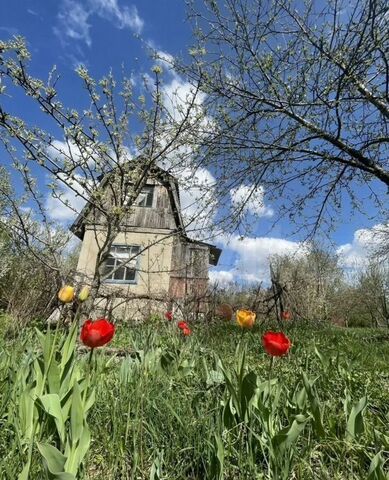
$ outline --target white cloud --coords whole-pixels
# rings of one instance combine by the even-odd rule
[[[81,196],[66,186],[58,186],[56,190],[61,198],[53,197],[51,193],[48,194],[45,205],[47,212],[50,218],[59,222],[66,222],[73,221],[81,211],[86,202]]]
[[[263,217],[270,217],[274,214],[273,210],[265,205],[264,200],[264,190],[263,186],[256,187],[252,185],[242,185],[230,191],[230,193],[232,206],[236,209],[241,210],[242,214],[249,213]]]
[[[82,3],[76,0],[63,0],[61,4],[59,12],[57,16],[58,24],[54,29],[55,34],[63,41],[65,36],[70,39],[84,42],[90,47],[92,43],[90,31],[91,27],[90,18],[95,15],[112,23],[119,29],[128,28],[135,33],[138,34],[143,30],[144,22],[139,15],[135,6],[128,6],[120,7],[117,0],[90,0],[86,3]]]
[[[378,224],[369,229],[360,229],[355,231],[352,242],[344,244],[338,247],[337,254],[339,255],[340,263],[343,267],[350,268],[355,268],[363,265],[367,263],[369,255],[376,249],[388,242],[389,234],[389,224]]]
[[[74,220],[81,211],[86,202],[85,198],[87,194],[84,187],[79,183],[84,183],[85,179],[79,175],[74,175],[71,179],[64,174],[58,176],[63,179],[66,183],[62,183],[59,179],[54,181],[54,196],[52,191],[47,194],[45,205],[46,210],[50,218],[61,223],[66,223]]]
[[[209,273],[209,280],[211,284],[216,284],[220,286],[226,286],[231,283],[233,282],[235,277],[233,272],[232,271],[220,270],[221,271],[214,270],[210,270]]]
[[[117,0],[90,0],[89,3],[93,13],[94,11],[102,18],[104,18],[114,23],[121,29],[125,28],[129,28],[135,33],[139,34],[142,30],[145,22],[139,16],[137,9],[134,5],[129,6],[119,7]],[[115,22],[119,22],[118,26]]]
[[[269,279],[269,260],[273,255],[292,254],[299,256],[307,252],[307,245],[303,243],[295,242],[279,238],[267,237],[247,237],[242,239],[236,235],[229,238],[222,238],[221,240],[225,248],[236,254],[237,258],[231,272],[236,280],[243,280],[249,282],[263,282],[268,283]]]
[[[61,6],[60,11],[57,17],[58,18],[59,26],[54,28],[54,32],[59,38],[63,39],[63,36],[66,36],[73,40],[77,40],[84,41],[89,46],[91,46],[90,27],[92,26],[88,22],[90,12],[85,9],[83,5],[76,1],[70,0],[64,0]]]

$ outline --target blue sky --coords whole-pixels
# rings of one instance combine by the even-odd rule
[[[148,57],[147,45],[171,55],[185,55],[191,40],[191,28],[186,21],[185,3],[181,0],[146,0],[130,2],[126,0],[63,0],[53,1],[31,0],[3,0],[0,4],[0,39],[6,39],[14,35],[21,35],[26,38],[32,55],[32,73],[47,79],[48,72],[55,63],[61,76],[60,87],[61,97],[65,105],[83,108],[83,92],[74,70],[79,63],[85,64],[93,77],[101,77],[111,69],[119,76],[123,64],[127,74],[132,75],[135,81],[150,70],[152,63]],[[269,204],[260,190],[257,203],[251,205],[247,213],[249,222],[253,225],[252,231],[242,241],[237,235],[233,235],[228,245],[225,236],[217,241],[224,248],[219,267],[211,274],[213,279],[223,279],[263,280],[267,278],[267,258],[271,253],[296,252],[304,235],[292,236],[293,226],[285,219],[278,223],[273,230],[269,229],[277,213],[277,202]],[[344,263],[348,265],[363,257],[374,226],[382,222],[369,200],[368,191],[359,192],[366,197],[365,204],[370,216],[353,213],[346,198],[342,214],[331,237],[335,248],[344,255]],[[38,112],[23,99],[11,98],[13,110],[34,122]],[[61,207],[47,196],[46,205],[52,216],[65,223],[71,220],[71,215],[61,213]],[[169,80],[180,88],[187,88],[185,80],[173,74]],[[212,173],[204,171],[201,176],[212,180]],[[245,191],[237,191],[230,199],[237,198]],[[77,207],[82,206],[69,194]],[[46,177],[42,174],[40,179],[44,185]],[[251,211],[256,211],[257,217],[251,217]],[[197,200],[196,191],[191,198]]]

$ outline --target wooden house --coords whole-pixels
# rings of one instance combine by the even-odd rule
[[[203,311],[207,308],[204,299],[208,285],[208,265],[216,265],[222,251],[213,245],[191,239],[187,236],[181,212],[178,182],[172,175],[158,167],[153,167],[149,172],[146,182],[135,202],[121,224],[120,230],[112,246],[104,271],[104,292],[114,292],[117,305],[124,305],[127,310],[124,315],[128,316],[134,309],[134,301],[137,310],[144,311],[146,298],[148,309],[162,311],[169,307],[169,301],[178,302],[187,298],[198,299],[193,304],[197,310]],[[73,224],[71,230],[82,242],[77,270],[79,276],[85,280],[92,278],[95,270],[97,256],[106,236],[106,226],[99,219],[99,215],[93,214],[88,203]],[[164,300],[165,304],[155,301],[150,308],[150,299]],[[103,177],[101,184],[103,190],[105,181]],[[129,303],[126,299],[133,299]]]

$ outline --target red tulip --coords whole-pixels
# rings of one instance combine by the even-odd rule
[[[284,320],[290,320],[291,318],[291,312],[289,311],[282,311],[281,314],[281,318]]]
[[[179,321],[181,322],[178,322],[177,326],[182,330],[185,329],[189,329],[189,327],[187,323],[183,321]]]
[[[282,356],[287,354],[291,346],[291,342],[289,338],[285,334],[281,332],[266,332],[262,338],[263,345],[265,350],[269,355],[276,356]]]
[[[164,315],[167,320],[172,321],[173,317],[173,315],[172,311],[166,311]]]
[[[183,335],[186,336],[190,336],[192,332],[190,329],[191,328],[183,328],[182,331]]]
[[[105,318],[101,318],[96,320],[97,321],[87,320],[82,326],[80,338],[83,343],[87,346],[93,349],[93,348],[100,347],[110,342],[114,335],[115,331],[115,326]]]

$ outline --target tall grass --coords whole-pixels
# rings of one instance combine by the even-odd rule
[[[261,347],[261,328],[242,333],[235,325],[194,325],[192,337],[183,338],[175,325],[162,322],[138,326],[119,326],[112,346],[132,351],[125,357],[104,355],[104,348],[97,352],[90,388],[95,390],[95,402],[88,412],[87,420],[91,436],[90,447],[77,473],[79,479],[273,479],[360,479],[379,480],[387,478],[386,460],[389,452],[389,371],[385,360],[389,357],[389,339],[385,332],[368,330],[289,328],[287,332],[294,344],[289,357],[276,359],[269,376],[270,360]],[[26,459],[15,420],[19,407],[16,395],[20,374],[32,357],[40,355],[42,350],[35,332],[26,332],[23,337],[12,341],[1,340],[0,371],[0,478],[14,480],[22,470]],[[55,430],[47,422],[33,443],[29,479],[51,478],[37,445],[41,442],[56,444]],[[88,371],[87,357],[79,354],[74,358],[81,380]],[[60,337],[66,339],[67,332],[60,332]]]

